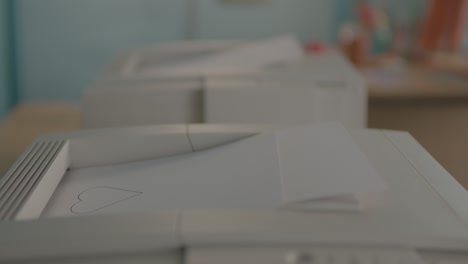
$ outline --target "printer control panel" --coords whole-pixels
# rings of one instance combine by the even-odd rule
[[[323,249],[303,250],[293,250],[285,253],[283,263],[288,264],[357,264],[389,264],[398,263],[404,264],[408,263],[420,264],[424,263],[420,256],[409,250],[397,250],[393,249],[389,250],[381,249],[345,249],[341,248],[327,249],[321,248]]]

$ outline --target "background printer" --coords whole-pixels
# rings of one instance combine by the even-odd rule
[[[235,41],[194,41],[134,50],[119,56],[111,63],[100,77],[84,92],[82,102],[84,128],[91,128],[176,123],[281,123],[292,124],[313,123],[323,121],[338,121],[350,127],[367,127],[367,89],[364,81],[356,70],[340,55],[334,51],[328,51],[322,54],[305,55],[297,40],[287,35],[267,40],[247,42]]]

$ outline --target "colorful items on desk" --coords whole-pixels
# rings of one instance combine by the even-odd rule
[[[358,2],[355,10],[356,18],[354,22],[350,22],[343,24],[338,33],[338,41],[340,46],[354,64],[362,64],[368,55],[381,53],[388,50],[392,43],[392,39],[393,35],[389,16],[383,8],[377,8],[372,6],[368,1],[363,0]]]
[[[390,22],[390,18],[386,11],[382,8],[373,6],[367,1],[360,0],[357,5],[357,20],[360,27],[369,37],[370,42],[369,51],[373,54],[380,53],[385,51],[389,49],[392,41],[392,31]]]
[[[369,41],[366,34],[364,34],[360,28],[354,24],[351,23],[343,25],[338,34],[338,39],[339,47],[348,58],[353,64],[358,65],[363,64],[366,59],[368,51]]]

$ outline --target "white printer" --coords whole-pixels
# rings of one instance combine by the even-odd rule
[[[348,130],[337,124],[311,125],[292,128],[281,128],[264,125],[206,125],[171,125],[93,130],[45,136],[38,139],[30,146],[0,182],[0,262],[31,263],[252,263],[468,263],[468,212],[466,191],[406,132],[379,130]]]
[[[119,56],[108,68],[83,94],[82,102],[84,128],[96,128],[141,125],[184,123],[281,123],[292,124],[313,123],[325,121],[338,121],[350,127],[364,128],[367,124],[367,89],[364,81],[356,70],[344,58],[334,51],[329,51],[322,54],[304,55],[298,41],[291,37],[282,36],[268,40],[247,42],[235,41],[192,41],[134,50]]]

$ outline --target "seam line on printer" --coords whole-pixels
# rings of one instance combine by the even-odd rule
[[[387,133],[383,130],[380,131],[382,131],[384,135],[397,150],[400,154],[404,156],[405,158],[409,163],[416,171],[420,176],[422,179],[435,193],[448,207],[460,220],[461,221],[465,224],[466,221],[463,220],[463,216],[460,215],[452,206],[449,202],[445,200],[445,199],[424,176],[420,170],[417,167],[408,157],[405,153],[402,152],[398,146]]]
[[[283,197],[283,199],[287,199],[287,193],[285,189],[286,189],[286,181],[284,176],[283,178],[282,172],[281,159],[281,155],[279,151],[279,147],[278,136],[276,133],[273,133],[273,134],[275,138],[275,146],[276,152],[275,150],[276,157],[278,161],[278,168],[280,176],[281,188],[281,194]]]
[[[182,231],[182,221],[183,213],[182,211],[178,211],[177,213],[175,227],[175,239],[176,239],[178,243],[182,244],[183,247],[185,242],[183,238]]]
[[[201,86],[200,93],[201,99],[200,97],[201,103],[202,105],[206,105],[207,87],[208,77],[201,74],[200,76],[200,80]],[[207,123],[207,116],[206,111],[207,110],[203,109],[201,114],[200,121],[203,123]]]
[[[189,129],[189,124],[186,124],[186,134],[189,144],[191,148],[192,152],[195,152],[195,149],[192,141],[190,136]]]

